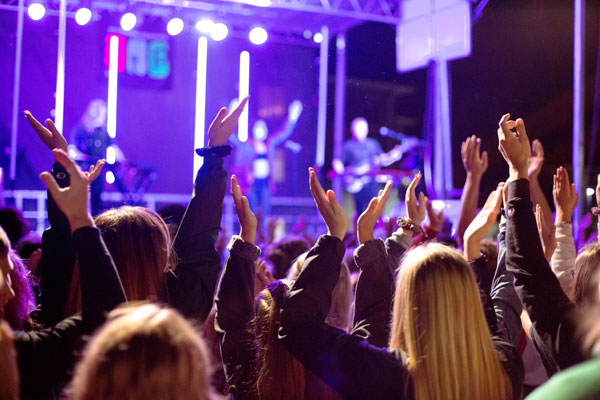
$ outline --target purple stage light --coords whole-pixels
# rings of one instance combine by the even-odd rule
[[[207,19],[200,19],[195,25],[196,30],[204,34],[209,34],[214,24],[213,20]]]
[[[182,19],[178,18],[173,18],[168,22],[167,27],[167,31],[169,35],[174,36],[175,36],[181,33],[184,27],[184,23]]]
[[[210,31],[210,35],[213,40],[218,41],[224,40],[227,37],[229,32],[228,28],[225,24],[221,23],[216,23],[211,27]]]
[[[39,3],[33,3],[28,6],[27,10],[29,17],[33,20],[37,21],[44,17],[45,13],[45,7],[43,4]]]
[[[268,35],[267,31],[264,28],[260,27],[253,27],[249,33],[249,38],[250,42],[256,45],[260,45],[265,43],[267,41]]]
[[[82,7],[76,11],[75,16],[76,23],[81,26],[85,25],[90,21],[92,17],[92,13],[90,9],[88,8]]]
[[[137,23],[137,19],[134,13],[128,12],[121,17],[120,24],[121,28],[125,31],[129,31],[133,29]]]

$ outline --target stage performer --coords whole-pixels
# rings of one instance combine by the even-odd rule
[[[74,127],[71,133],[68,150],[71,157],[76,160],[85,172],[99,160],[107,157],[107,150],[110,145],[114,149],[116,161],[123,161],[124,157],[122,152],[119,148],[113,141],[107,131],[107,103],[102,99],[94,99],[89,104],[81,118],[78,125]],[[101,196],[104,186],[105,178],[104,174],[90,184],[90,197],[91,211],[93,216],[99,215],[103,210]]]
[[[230,140],[234,143],[237,150],[236,159],[236,167],[232,168],[239,173],[236,174],[242,188],[249,187],[249,199],[254,212],[259,213],[264,217],[269,216],[271,209],[270,201],[271,193],[274,189],[271,179],[271,169],[275,155],[275,151],[278,146],[286,143],[296,128],[297,122],[303,110],[303,106],[300,100],[294,100],[288,108],[288,114],[281,128],[273,134],[269,134],[266,122],[262,119],[256,120],[252,127],[252,137],[246,142],[242,142],[234,135]],[[252,167],[248,168],[250,163]]]
[[[357,117],[351,123],[350,128],[352,135],[352,139],[345,142],[343,148],[341,159],[335,158],[332,164],[333,168],[338,175],[344,175],[345,189],[354,196],[357,215],[361,214],[366,208],[371,199],[377,196],[381,186],[374,178],[365,174],[381,166],[387,166],[398,160],[401,154],[384,153],[381,146],[377,140],[368,137],[369,129],[368,123],[366,119],[362,117]]]

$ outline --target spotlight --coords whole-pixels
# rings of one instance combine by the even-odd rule
[[[218,41],[224,40],[227,37],[228,33],[228,28],[225,24],[221,23],[216,23],[211,27],[210,31],[210,35],[213,40]]]
[[[305,30],[303,33],[303,37],[306,39],[311,39],[312,37],[312,32],[309,30]]]
[[[173,18],[168,22],[167,27],[167,31],[169,35],[174,36],[175,36],[181,33],[184,27],[184,23],[182,19],[178,18]]]
[[[76,23],[81,26],[85,25],[90,21],[92,17],[92,13],[90,9],[88,8],[82,7],[76,11],[75,16]]]
[[[125,31],[129,31],[133,29],[135,26],[137,22],[137,18],[136,17],[133,13],[129,12],[128,12],[121,17],[120,24],[121,28]]]
[[[112,171],[108,171],[105,176],[106,182],[109,184],[113,184],[115,181],[115,176]]]
[[[33,3],[29,5],[27,10],[29,17],[33,20],[37,21],[44,17],[46,11],[44,5],[40,3]]]
[[[323,39],[322,33],[318,32],[316,33],[315,33],[313,37],[313,41],[316,43],[321,43]]]
[[[214,24],[213,20],[207,19],[203,19],[198,21],[195,25],[196,30],[197,30],[201,33],[205,34],[209,34]]]
[[[267,32],[264,28],[260,27],[254,27],[249,33],[249,38],[250,42],[256,45],[260,45],[265,43],[268,37],[268,33]]]

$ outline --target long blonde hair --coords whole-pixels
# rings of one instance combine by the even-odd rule
[[[413,380],[416,399],[508,399],[512,397],[510,381],[495,351],[484,315],[478,289],[471,269],[462,256],[455,251],[441,244],[433,243],[413,249],[407,254],[400,267],[395,292],[389,348],[403,350],[407,355],[408,370]]]
[[[87,346],[82,360],[76,368],[71,389],[74,400],[117,400],[166,399],[203,400],[212,398],[212,389],[210,383],[211,370],[208,355],[204,342],[185,319],[174,310],[161,308],[152,304],[120,308],[110,312],[108,320]]]

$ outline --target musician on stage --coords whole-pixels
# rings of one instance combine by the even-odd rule
[[[374,178],[365,174],[380,166],[387,166],[398,160],[398,156],[388,153],[384,153],[378,141],[368,137],[369,129],[368,123],[366,119],[362,117],[357,117],[351,123],[350,128],[352,135],[352,139],[345,142],[343,148],[341,159],[334,159],[332,165],[335,171],[339,175],[345,175],[347,184],[345,189],[354,195],[357,216],[364,211],[372,198],[377,196],[381,186]]]
[[[107,148],[110,146],[115,150],[115,161],[123,161],[124,157],[122,152],[116,144],[114,144],[107,131],[107,105],[105,101],[101,99],[94,99],[89,104],[81,118],[79,124],[72,129],[68,150],[71,157],[76,160],[83,170],[87,171],[91,165],[95,165],[98,160],[103,159],[107,157]],[[104,187],[105,177],[105,170],[102,175],[93,181],[90,187],[90,203],[93,216],[99,215],[103,210],[101,199],[101,195]]]

